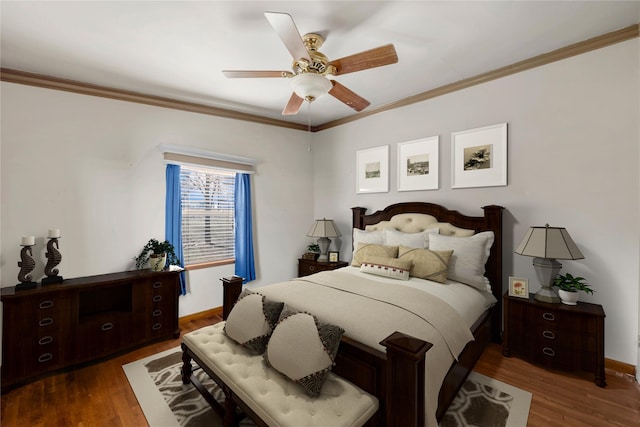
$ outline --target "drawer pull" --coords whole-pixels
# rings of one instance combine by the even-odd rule
[[[555,317],[553,313],[545,312],[542,316],[544,320],[554,321],[555,319]]]
[[[44,353],[38,358],[38,362],[41,363],[49,361],[53,358],[53,355],[50,353]]]
[[[552,331],[545,330],[542,334],[544,338],[551,339],[555,339],[555,335]]]
[[[159,310],[154,310],[152,314],[154,316],[152,317],[157,317],[161,315],[162,314],[162,310],[158,309]]]
[[[155,289],[158,289],[162,287],[162,282],[156,282],[151,286]]]
[[[42,327],[47,326],[53,324],[54,320],[52,318],[48,317],[44,318],[39,321],[39,326]]]
[[[39,345],[45,345],[49,344],[54,341],[53,337],[49,336],[44,336],[46,337],[43,337],[38,341]]]
[[[160,323],[156,323],[152,326],[152,330],[156,331],[160,329],[161,329],[162,325]]]
[[[54,306],[54,302],[51,300],[45,300],[40,303],[39,306],[40,309],[46,309],[50,308]]]
[[[314,271],[315,269],[315,267],[314,266],[310,266],[308,267],[309,271]]]
[[[155,302],[160,302],[162,300],[162,296],[160,295],[155,295],[154,297],[153,295],[152,301]]]
[[[545,355],[553,357],[555,356],[555,352],[552,348],[546,347],[544,347],[543,350],[542,350]]]
[[[102,332],[103,331],[107,331],[112,329],[114,327],[113,323],[109,322],[105,322],[101,327]]]

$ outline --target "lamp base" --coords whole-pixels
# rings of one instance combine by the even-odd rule
[[[326,237],[320,237],[317,241],[318,244],[320,248],[320,254],[317,260],[319,262],[328,262],[328,249],[331,243],[331,239],[330,239]]]
[[[540,301],[550,303],[560,303],[561,301],[559,297],[552,288],[543,286],[534,296],[534,299]]]

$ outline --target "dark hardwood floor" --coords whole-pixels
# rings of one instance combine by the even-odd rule
[[[45,378],[2,395],[0,424],[4,427],[16,426],[43,427],[73,426],[78,427],[128,427],[147,426],[146,420],[129,385],[121,366],[128,363],[171,348],[179,346],[181,339],[176,339],[151,345],[103,362]],[[477,363],[475,371],[531,392],[533,396],[528,423],[528,427],[571,426],[640,426],[640,386],[632,379],[607,371],[608,387],[603,389],[595,386],[589,375],[576,375],[547,371],[516,358],[503,358],[499,345],[491,344]],[[186,333],[219,321],[217,317],[181,323],[182,332]]]

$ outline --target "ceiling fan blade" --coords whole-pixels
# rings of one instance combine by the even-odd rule
[[[265,12],[265,16],[270,23],[289,51],[294,60],[304,58],[310,61],[309,54],[303,42],[299,32],[292,17],[288,13],[270,12]]]
[[[295,75],[288,71],[262,71],[258,70],[254,71],[246,70],[222,70],[223,74],[228,78],[271,78],[292,77]]]
[[[329,65],[335,66],[337,70],[336,75],[340,75],[382,66],[392,64],[398,62],[398,58],[393,44],[389,44],[380,47],[358,53],[329,62]]]
[[[328,93],[348,106],[359,112],[366,108],[371,103],[358,95],[346,87],[336,81],[332,80],[333,87]]]
[[[287,104],[283,110],[281,115],[293,115],[297,114],[304,100],[293,92]]]

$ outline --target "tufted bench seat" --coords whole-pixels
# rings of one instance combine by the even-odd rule
[[[300,386],[289,381],[278,372],[266,366],[261,355],[257,356],[249,354],[245,349],[227,337],[223,330],[225,322],[221,322],[192,332],[183,337],[183,364],[182,379],[185,384],[192,381],[202,394],[204,389],[190,372],[192,359],[215,380],[225,393],[225,405],[223,409],[217,409],[223,418],[225,426],[237,424],[236,405],[260,426],[323,427],[329,426],[338,427],[362,426],[376,413],[379,404],[377,398],[365,392],[355,385],[332,373],[323,385],[320,396],[316,398],[309,397]],[[213,398],[205,396],[208,402],[216,409]]]

